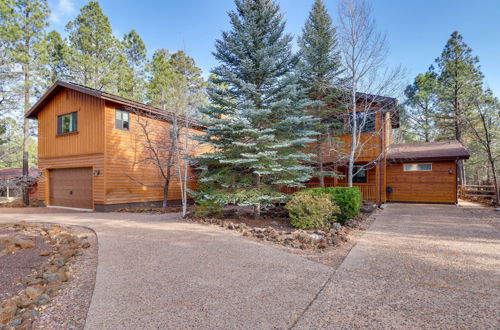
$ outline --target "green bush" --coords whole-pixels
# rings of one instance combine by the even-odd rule
[[[207,217],[220,218],[223,216],[224,210],[220,205],[213,201],[209,200],[200,200],[196,201],[196,202],[194,214],[198,216],[203,217]]]
[[[338,214],[338,222],[344,224],[348,220],[359,214],[360,208],[362,204],[362,194],[360,190],[356,187],[333,187],[323,188],[319,187],[317,188],[312,188],[303,190],[318,195],[329,194],[332,198],[335,203],[340,209],[340,214]]]
[[[339,208],[335,204],[331,197],[327,194],[318,194],[305,191],[300,191],[292,195],[292,199],[287,203],[285,207],[289,211],[290,221],[293,226],[302,229],[324,228],[323,229],[329,228],[332,222],[336,221],[336,217],[335,214],[339,212]]]

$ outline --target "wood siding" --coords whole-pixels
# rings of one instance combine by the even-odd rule
[[[404,171],[402,163],[387,164],[387,186],[392,187],[393,192],[387,194],[387,201],[424,202],[449,203],[454,203],[457,201],[456,178],[456,165],[454,161],[437,161],[433,162],[407,162],[410,163],[432,163],[432,171]],[[450,175],[450,168],[452,173]]]
[[[115,129],[115,109],[121,109],[120,105],[107,102],[105,108],[105,130],[106,134],[105,157],[105,175],[106,197],[105,204],[114,204],[159,201],[163,200],[163,180],[157,167],[150,162],[143,161],[150,155],[145,149],[146,141],[137,120],[137,114],[130,113],[130,131]],[[173,169],[168,198],[170,200],[181,200],[181,194],[177,167]],[[144,117],[140,120],[146,120],[153,131],[169,130],[169,123]],[[190,188],[195,188],[196,181],[191,171],[191,178]],[[191,130],[191,134],[200,134],[199,130]]]
[[[39,167],[41,170],[42,176],[38,183],[39,186],[38,191],[39,200],[44,201],[46,205],[51,205],[51,201],[48,200],[50,183],[49,182],[49,169],[74,168],[79,168],[90,167],[94,171],[99,170],[101,174],[97,175],[93,175],[92,179],[93,183],[92,191],[94,204],[100,204],[104,203],[104,154],[94,154],[92,155],[85,155],[49,158],[43,158],[39,159]]]
[[[38,115],[38,150],[40,159],[56,157],[102,153],[104,152],[104,101],[92,96],[68,89],[65,89],[56,95],[51,100]],[[60,135],[57,134],[57,116],[77,111],[78,115],[78,123],[77,132]]]

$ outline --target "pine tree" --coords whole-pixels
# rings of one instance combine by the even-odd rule
[[[7,48],[6,54],[10,62],[18,66],[21,70],[16,75],[16,79],[19,83],[19,88],[18,92],[23,98],[23,113],[30,109],[32,98],[40,89],[43,84],[41,79],[44,66],[43,57],[45,30],[48,25],[49,10],[46,0],[9,0],[2,3],[2,19],[0,23],[0,28],[2,36],[6,38]],[[29,151],[30,127],[28,119],[24,118],[23,123],[23,157],[22,155],[23,176],[28,176],[29,172]],[[29,195],[26,186],[23,190],[23,203],[29,205]]]
[[[430,142],[434,140],[435,133],[435,119],[438,108],[438,87],[437,76],[432,65],[427,72],[423,74],[418,74],[412,84],[407,86],[405,90],[405,95],[408,99],[405,103],[405,108],[406,118],[405,122],[406,128],[404,134],[411,140]]]
[[[47,71],[46,84],[50,86],[51,85],[58,80],[69,80],[69,75],[67,62],[68,60],[68,46],[66,42],[57,31],[53,30],[47,34],[45,42],[46,46],[47,66]]]
[[[331,171],[327,171],[323,168],[324,158],[324,151],[321,146],[328,136],[327,132],[331,125],[331,121],[327,119],[331,116],[333,110],[328,108],[326,102],[332,101],[333,97],[333,86],[336,79],[337,81],[342,71],[340,61],[340,56],[337,44],[336,30],[332,24],[332,20],[326,9],[322,0],[315,0],[308,18],[302,31],[302,35],[299,40],[299,44],[301,51],[301,59],[299,67],[302,85],[307,88],[309,97],[316,102],[310,109],[312,115],[319,119],[315,124],[314,129],[322,134],[316,135],[316,159],[318,170],[315,175],[319,178],[320,186],[324,188],[324,177],[336,175]]]
[[[108,19],[104,14],[97,1],[89,1],[89,3],[81,8],[79,15],[72,21],[67,24],[66,28],[69,34],[70,50],[70,60],[69,64],[72,76],[75,81],[86,86],[102,90],[106,90],[112,92],[116,92],[116,76],[119,71],[121,48],[119,41],[113,36],[111,26]]]
[[[172,87],[173,82],[175,78],[173,77],[174,73],[170,62],[171,54],[165,49],[157,49],[154,53],[150,63],[149,64],[149,80],[147,84],[146,91],[149,104],[164,110],[173,110],[168,108],[169,104],[169,92]]]
[[[144,87],[146,57],[147,53],[146,47],[143,41],[139,35],[135,30],[131,30],[129,33],[124,35],[122,42],[124,53],[125,66],[123,66],[123,71],[119,80],[118,83],[122,83],[119,88],[119,94],[125,97],[138,101],[143,101],[144,97]]]
[[[215,152],[202,155],[196,159],[203,171],[200,183],[208,187],[198,195],[201,200],[208,200],[224,205],[231,204],[253,206],[256,219],[260,216],[261,207],[288,199],[280,190],[283,186],[299,187],[311,177],[312,169],[304,163],[310,161],[311,155],[303,153],[306,144],[314,141],[309,137],[314,134],[306,126],[313,119],[304,112],[311,103],[292,71],[296,69],[298,58],[292,54],[291,45],[292,37],[284,33],[285,25],[277,4],[271,0],[235,0],[236,10],[229,13],[232,29],[222,34],[222,38],[216,41],[215,57],[220,64],[213,69],[208,94],[212,104],[202,111],[208,117],[206,134],[200,137],[200,141],[214,147]]]
[[[472,49],[463,41],[463,37],[455,30],[445,46],[440,58],[436,59],[440,73],[438,78],[440,86],[439,95],[440,109],[437,124],[441,133],[440,139],[448,139],[453,138],[463,143],[466,130],[465,119],[470,111],[474,103],[475,96],[482,93],[482,87],[483,75],[480,70],[478,58],[472,55]],[[459,161],[457,170],[460,183],[464,184],[464,176],[463,161]]]

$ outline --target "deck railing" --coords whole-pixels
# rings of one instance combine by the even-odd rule
[[[363,200],[376,200],[376,194],[377,190],[375,184],[358,184],[354,183],[353,185],[359,189],[361,190]],[[289,194],[291,194],[300,190],[304,188],[290,187],[285,187],[283,192]],[[319,183],[306,183],[306,188],[312,188],[319,187]],[[346,187],[347,185],[348,184],[339,183],[335,186],[342,187]],[[333,187],[336,185],[332,184],[327,184],[324,186],[329,187]]]
[[[495,186],[493,185],[460,185],[459,188],[459,194],[461,198],[476,197],[490,199],[494,199],[496,195],[495,190]]]

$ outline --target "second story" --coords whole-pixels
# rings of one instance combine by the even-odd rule
[[[25,117],[38,120],[38,158],[43,159],[73,156],[113,153],[119,152],[128,157],[138,142],[138,138],[142,132],[144,123],[148,124],[148,129],[163,130],[168,130],[173,114],[147,105],[97,90],[72,83],[58,81],[51,87],[29,111]],[[191,134],[200,134],[202,130],[194,121],[190,121]]]
[[[357,161],[364,162],[370,161],[380,156],[393,142],[393,129],[399,128],[399,110],[397,100],[393,98],[359,93],[357,105],[355,114],[352,109],[340,110],[343,106],[331,105],[332,113],[322,121],[328,124],[328,129],[322,143],[322,149],[325,156],[324,162],[342,162],[343,158],[347,157],[351,149],[353,127],[355,126],[357,145],[355,152]]]

